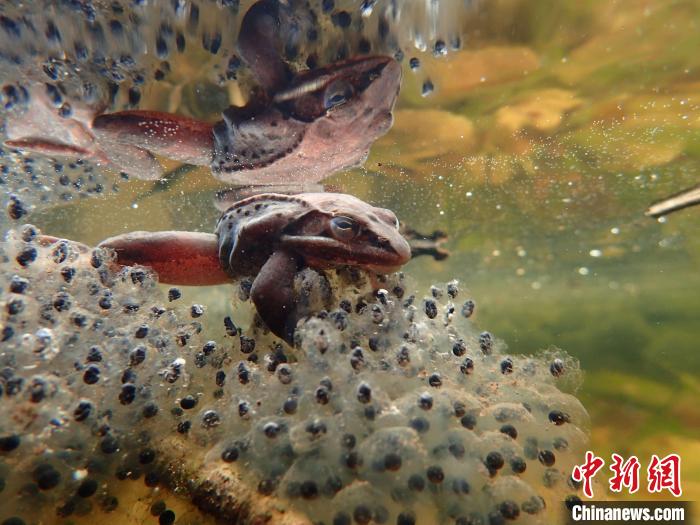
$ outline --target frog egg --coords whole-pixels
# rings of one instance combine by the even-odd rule
[[[425,98],[429,96],[434,92],[435,88],[435,87],[431,79],[428,78],[423,81],[423,83],[421,87],[421,96]]]

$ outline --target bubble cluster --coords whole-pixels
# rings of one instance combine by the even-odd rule
[[[425,296],[413,294],[403,274],[383,278],[375,292],[362,273],[345,270],[322,275],[307,269],[296,278],[301,308],[307,314],[298,324],[294,349],[270,335],[258,321],[245,334],[229,316],[226,321],[185,302],[185,294],[169,300],[149,273],[140,268],[112,268],[108,254],[63,241],[47,245],[30,226],[11,232],[2,249],[2,348],[0,355],[0,473],[5,501],[0,520],[18,517],[28,522],[42,514],[84,512],[87,506],[106,512],[119,508],[118,484],[137,481],[151,490],[166,485],[216,518],[251,523],[266,517],[276,523],[536,523],[555,523],[564,498],[576,496],[578,488],[569,476],[586,443],[587,413],[570,392],[579,384],[578,364],[563,353],[551,351],[535,357],[511,354],[490,333],[476,330],[463,312],[473,313],[475,302],[461,294],[457,282],[434,286]],[[164,523],[174,519],[152,493],[153,505]],[[211,333],[225,329],[226,336],[210,337]]]

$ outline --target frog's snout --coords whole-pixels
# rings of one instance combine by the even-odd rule
[[[408,262],[411,258],[411,250],[410,246],[408,242],[403,236],[399,236],[392,244],[391,247],[395,254],[399,265],[402,265]]]

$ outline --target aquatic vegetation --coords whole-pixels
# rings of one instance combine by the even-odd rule
[[[469,321],[475,302],[461,295],[457,282],[433,287],[427,296],[414,295],[403,275],[388,276],[376,293],[362,274],[343,271],[325,276],[306,269],[295,280],[308,316],[297,328],[294,348],[283,345],[260,325],[243,333],[230,318],[225,319],[226,338],[207,341],[207,310],[200,305],[180,306],[180,290],[172,289],[164,298],[149,271],[134,266],[113,272],[107,250],[87,250],[69,242],[41,246],[35,227],[25,226],[12,232],[3,246],[3,297],[2,396],[0,404],[0,468],[6,501],[1,519],[16,515],[28,522],[38,517],[93,510],[115,511],[119,503],[115,488],[118,478],[143,476],[147,487],[167,486],[215,516],[252,524],[263,515],[277,522],[378,523],[467,523],[474,516],[515,519],[522,523],[547,523],[562,510],[561,501],[578,491],[568,475],[586,441],[587,413],[570,392],[579,382],[578,364],[561,352],[532,357],[512,355],[489,332],[477,332]]]

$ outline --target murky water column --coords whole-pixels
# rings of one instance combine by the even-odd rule
[[[455,281],[416,293],[408,276],[388,276],[374,292],[361,274],[302,272],[296,282],[309,316],[298,327],[295,348],[287,347],[255,323],[247,329],[203,304],[191,304],[181,290],[159,287],[150,273],[140,268],[113,269],[109,253],[68,242],[41,244],[38,229],[21,224],[48,208],[118,192],[135,178],[105,159],[57,157],[5,146],[1,152],[5,236],[1,253],[0,440],[0,523],[11,525],[106,519],[132,523],[203,523],[217,518],[239,523],[399,523],[550,523],[561,515],[563,500],[577,498],[578,488],[569,475],[586,444],[587,414],[573,395],[580,380],[577,363],[559,351],[534,357],[512,356],[494,336],[471,325],[474,304]],[[249,79],[235,52],[236,28],[248,5],[235,2],[161,3],[43,2],[0,14],[0,40],[4,131],[37,129],[61,141],[71,139],[98,112],[139,107],[159,99],[162,110],[180,104],[160,95],[174,89],[180,67],[194,59],[205,63],[207,85],[229,94],[248,90]],[[444,54],[463,45],[460,30],[474,6],[464,2],[322,2],[298,15],[303,32],[289,28],[287,59],[303,68],[366,52],[390,53],[403,61],[419,53]],[[229,286],[217,291],[237,299],[237,312],[248,307],[244,288]],[[60,111],[57,122],[49,111],[33,113],[40,102]],[[202,110],[202,115],[215,114],[219,106]]]

